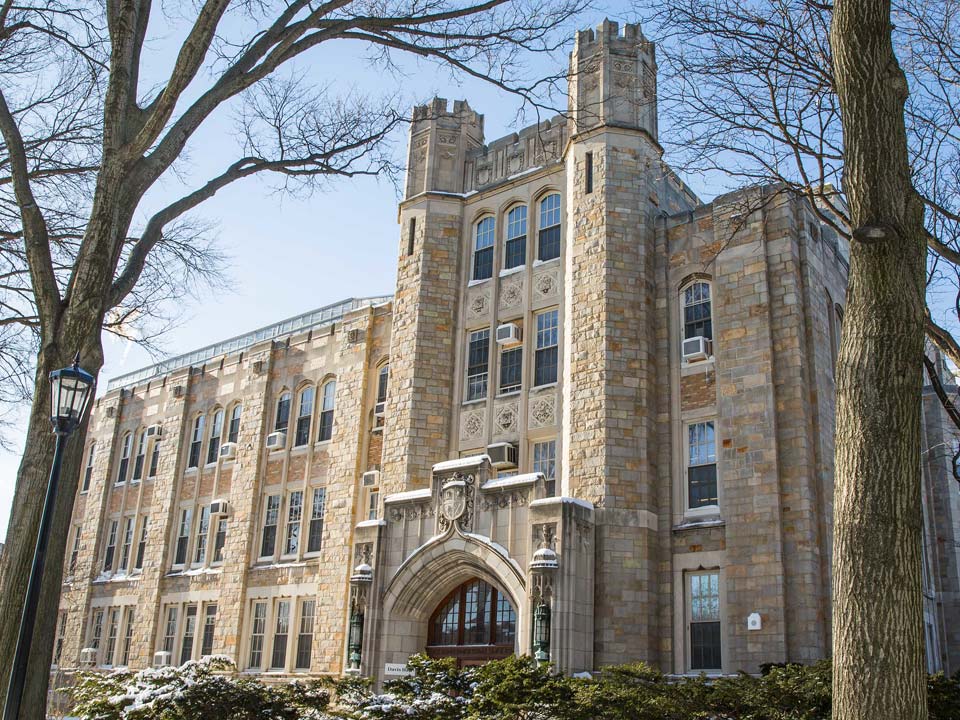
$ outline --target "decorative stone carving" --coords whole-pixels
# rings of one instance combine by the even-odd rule
[[[522,151],[510,156],[507,161],[508,170],[510,174],[514,174],[520,171],[524,166],[524,154]]]
[[[503,283],[500,294],[499,309],[504,310],[516,307],[522,304],[523,298],[523,280],[522,276],[508,276]]]
[[[471,317],[476,318],[482,317],[486,315],[490,306],[490,296],[489,289],[475,293],[468,301],[468,313]]]
[[[485,412],[483,409],[465,410],[461,415],[460,438],[463,441],[470,441],[482,437],[485,426]]]
[[[455,145],[457,142],[457,136],[452,134],[445,134],[439,133],[437,137],[439,144],[450,145]]]
[[[495,508],[503,509],[514,506],[521,506],[526,505],[529,499],[528,491],[524,490],[519,490],[511,493],[501,493],[497,495],[485,498],[481,505],[482,509],[486,511]]]
[[[517,431],[519,404],[515,401],[511,401],[497,406],[494,419],[495,431],[498,434],[511,433]]]
[[[553,392],[546,394],[537,396],[531,399],[530,403],[529,420],[528,424],[530,428],[548,427],[556,424],[556,396]]]
[[[435,478],[435,489],[434,496],[438,514],[437,524],[439,533],[447,532],[454,525],[464,532],[471,532],[473,528],[474,512],[476,492],[476,475],[457,472],[446,478]]]
[[[559,282],[557,273],[554,271],[545,271],[536,275],[533,282],[533,287],[534,293],[537,298],[546,298],[556,295],[559,291]]]

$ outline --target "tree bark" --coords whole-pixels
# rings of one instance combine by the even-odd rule
[[[926,719],[926,705],[921,576],[922,532],[920,434],[924,332],[925,242],[922,204],[911,183],[904,118],[908,87],[892,47],[891,6],[887,0],[836,0],[831,30],[834,75],[841,108],[845,151],[844,187],[853,227],[849,284],[838,364],[833,593],[833,717],[837,720]]]

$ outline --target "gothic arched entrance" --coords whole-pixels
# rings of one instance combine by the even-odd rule
[[[455,657],[460,666],[474,665],[512,655],[515,651],[517,628],[516,612],[508,596],[492,585],[478,578],[473,578],[457,587],[443,599],[429,619],[427,654],[431,657]]]

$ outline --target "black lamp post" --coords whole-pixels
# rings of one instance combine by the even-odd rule
[[[22,613],[16,649],[10,675],[4,711],[3,720],[18,720],[35,623],[58,484],[63,451],[68,437],[78,426],[88,403],[94,383],[94,377],[79,367],[79,353],[75,356],[72,366],[51,372],[49,377],[51,384],[51,421],[56,438],[55,451],[37,537],[34,556]]]

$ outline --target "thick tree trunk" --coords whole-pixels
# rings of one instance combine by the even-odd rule
[[[831,31],[834,71],[842,112],[845,152],[844,186],[854,227],[847,301],[838,366],[838,380],[833,592],[833,717],[837,720],[926,719],[924,651],[921,582],[922,525],[920,467],[920,410],[924,332],[925,247],[922,206],[912,187],[903,112],[908,87],[892,49],[890,3],[884,0],[836,0]]]
[[[35,389],[28,427],[25,451],[18,471],[15,495],[4,551],[0,560],[0,702],[5,701],[12,659],[15,650],[24,597],[34,553],[37,530],[52,462],[55,438],[50,425],[49,371],[70,365],[75,351],[80,350],[82,366],[96,376],[103,364],[99,332],[87,334],[86,341],[71,340],[77,335],[68,332],[62,333],[53,344],[47,345],[38,356]],[[46,695],[55,634],[64,555],[76,491],[87,418],[71,437],[65,450],[52,530],[42,583],[42,591],[27,673],[27,680],[20,715],[23,720],[45,717]]]

